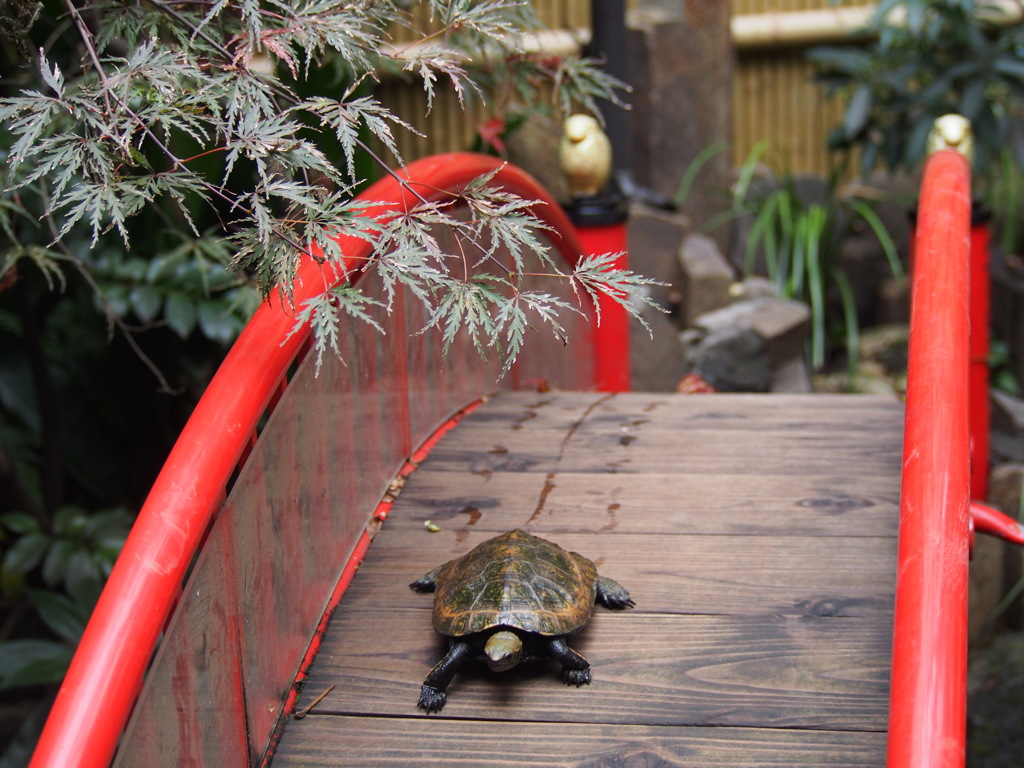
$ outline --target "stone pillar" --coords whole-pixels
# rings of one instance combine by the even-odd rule
[[[667,196],[674,196],[687,170],[702,150],[722,140],[727,146],[705,166],[684,210],[697,228],[721,210],[732,176],[730,140],[731,136],[733,51],[730,34],[730,3],[719,0],[641,0],[628,19],[631,81],[633,85],[631,122],[633,174],[636,183]],[[725,227],[712,234],[721,249],[727,250]]]

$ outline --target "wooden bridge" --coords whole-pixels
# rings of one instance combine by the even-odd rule
[[[967,162],[948,149],[933,156],[921,203],[907,408],[894,399],[856,396],[686,395],[596,391],[621,361],[623,320],[606,311],[596,332],[581,318],[566,349],[556,340],[534,339],[498,393],[495,370],[460,346],[442,362],[436,341],[423,333],[424,309],[399,299],[386,336],[345,328],[340,355],[316,375],[311,359],[297,365],[306,341],[277,306],[262,306],[229,355],[182,434],[141,513],[83,638],[34,757],[32,768],[199,766],[543,765],[548,766],[954,766],[963,764],[969,480],[967,393]],[[573,645],[594,664],[591,686],[563,686],[552,664],[537,663],[500,676],[471,669],[456,677],[443,712],[427,716],[415,707],[421,681],[445,647],[430,625],[431,598],[408,590],[409,582],[489,536],[518,526],[584,554],[630,590],[637,607],[619,613],[598,608]],[[545,193],[515,168],[461,154],[422,161],[408,170],[426,196],[442,196],[487,170],[510,191],[542,199]],[[537,211],[556,234],[552,246],[572,261],[583,248],[561,209],[551,200]],[[366,194],[400,208],[415,204],[407,185],[388,178]],[[300,290],[323,289],[318,265],[310,261]],[[370,245],[351,237],[341,244],[357,265]],[[999,528],[1001,519],[989,510],[975,520]],[[1024,539],[1013,523],[1002,532]]]
[[[272,764],[278,766],[450,765],[707,766],[842,764],[876,767],[884,762],[897,532],[902,406],[889,398],[628,394],[508,393],[487,401],[442,439],[407,483],[331,621],[298,703],[300,710],[330,689],[305,717],[288,723]],[[594,666],[592,685],[578,689],[562,684],[555,664],[540,664],[500,676],[484,672],[457,676],[442,714],[422,717],[415,707],[421,680],[444,651],[431,627],[431,598],[408,590],[408,582],[496,533],[521,527],[595,559],[600,570],[627,585],[638,606],[619,614],[599,608],[574,645]],[[428,533],[427,519],[443,530]]]

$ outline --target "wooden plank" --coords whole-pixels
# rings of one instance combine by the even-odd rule
[[[648,473],[704,474],[714,473],[790,475],[843,473],[849,476],[873,476],[890,473],[893,466],[900,466],[901,443],[877,439],[876,432],[868,430],[859,442],[849,437],[844,442],[829,434],[809,435],[785,428],[748,433],[727,433],[716,430],[646,430],[629,434],[599,433],[576,433],[557,443],[532,431],[465,430],[457,440],[439,444],[423,464],[431,469],[482,474],[497,472],[585,472],[643,474]]]
[[[562,533],[549,538],[568,549],[581,552],[595,561],[602,573],[618,580],[630,591],[639,608],[646,612],[721,615],[889,616],[893,608],[896,540],[851,539],[790,536],[776,537],[684,536]],[[448,531],[431,535],[425,531],[389,530],[387,524],[373,544],[373,555],[362,566],[345,599],[346,605],[365,610],[383,602],[391,608],[429,608],[433,598],[412,592],[406,585],[440,564],[461,555],[492,534],[485,531]]]
[[[835,618],[669,616],[628,612],[598,614],[571,644],[594,664],[593,683],[579,689],[563,685],[555,665],[537,662],[500,675],[474,668],[459,674],[449,689],[448,704],[436,717],[524,721],[793,728],[835,730],[881,730],[885,728],[890,638],[877,622]],[[430,627],[430,611],[381,608],[373,612],[349,610],[342,603],[302,693],[300,707],[329,686],[336,686],[315,708],[319,714],[414,717],[421,680],[446,649],[443,641]]]
[[[385,529],[423,529],[427,519],[446,529],[471,528],[496,532],[523,526],[538,534],[566,531],[597,531],[749,535],[896,536],[898,522],[899,478],[891,472],[869,477],[804,473],[787,475],[706,473],[681,475],[664,473],[637,475],[559,472],[550,474],[517,472],[458,473],[421,467],[399,495]]]
[[[668,728],[646,726],[464,721],[437,719],[389,719],[311,716],[293,723],[283,738],[273,764],[274,768],[408,767],[521,765],[536,768],[601,768],[609,766],[704,768],[876,768],[885,762],[885,734],[728,728]]]
[[[803,395],[781,395],[720,394],[713,396],[682,396],[665,393],[548,393],[502,392],[482,405],[462,427],[471,428],[493,425],[513,431],[525,429],[585,429],[592,426],[599,431],[612,427],[643,427],[647,425],[671,430],[699,428],[722,430],[749,430],[776,429],[782,426],[804,430],[827,431],[838,424],[859,431],[877,428],[900,433],[903,405],[893,397],[882,396],[817,394]]]
[[[560,472],[709,474],[820,474],[856,476],[890,475],[901,459],[900,404],[886,398],[808,395],[771,398],[736,395],[707,397],[642,394],[585,395],[510,393],[497,396],[466,418],[457,435],[440,442],[423,465],[437,471],[465,472],[485,476],[497,472]]]

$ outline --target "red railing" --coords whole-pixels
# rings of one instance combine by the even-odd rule
[[[286,372],[308,342],[309,332],[290,335],[295,318],[277,304],[265,304],[256,312],[221,366],[182,432],[143,507],[90,620],[56,700],[32,760],[31,768],[102,768],[110,763],[159,638],[182,590],[183,579],[224,496],[228,482],[250,444],[259,421],[285,383]],[[554,246],[571,265],[581,256],[581,247],[571,223],[556,202],[528,175],[491,157],[452,153],[411,164],[404,175],[428,201],[441,200],[482,174],[496,171],[493,184],[544,203],[534,207],[534,214],[551,229]],[[608,307],[593,341],[598,371],[628,366],[628,345],[620,335],[624,322]],[[339,282],[334,273],[309,259],[300,270],[294,300],[297,305]],[[360,196],[366,200],[384,203],[397,211],[408,210],[418,203],[407,186],[387,177]],[[361,238],[349,237],[339,240],[348,259],[347,268],[355,272],[369,254],[370,246]]]
[[[889,725],[888,768],[963,766],[965,750],[967,629],[967,582],[969,551],[970,454],[969,407],[970,170],[967,158],[953,150],[941,150],[929,157],[921,187],[915,249],[897,575]]]
[[[890,711],[888,767],[961,766],[964,760],[967,621],[967,567],[969,554],[971,478],[970,364],[978,365],[978,347],[969,347],[970,180],[967,160],[946,149],[930,157],[922,185],[915,256]],[[282,389],[286,372],[308,341],[308,334],[290,336],[293,317],[278,306],[265,305],[257,312],[221,367],[180,437],[143,508],[84,635],[33,758],[32,768],[72,768],[108,765],[135,700],[158,638],[181,591],[184,575],[223,498],[228,481],[250,444],[259,419]],[[452,154],[419,162],[407,170],[427,199],[438,199],[499,164],[491,158]],[[627,324],[607,306],[594,345],[596,377],[607,389],[626,387]],[[534,212],[562,237],[555,244],[570,262],[582,251],[563,212],[531,179],[509,165],[499,169],[495,182],[519,194],[546,201]],[[391,178],[365,192],[367,200],[384,201],[399,210],[416,204],[412,194]],[[311,261],[303,266],[295,299],[299,303],[334,283]],[[1008,538],[1024,539],[1021,528],[988,508],[978,508],[979,529],[1010,531]],[[356,237],[342,242],[354,268],[366,257],[370,246]]]

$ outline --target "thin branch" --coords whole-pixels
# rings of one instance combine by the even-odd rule
[[[193,37],[198,36],[224,57],[229,60],[233,58],[230,52],[220,44],[214,40],[203,30],[181,14],[175,9],[161,0],[149,0],[152,5],[173,18],[180,23],[192,30]]]

